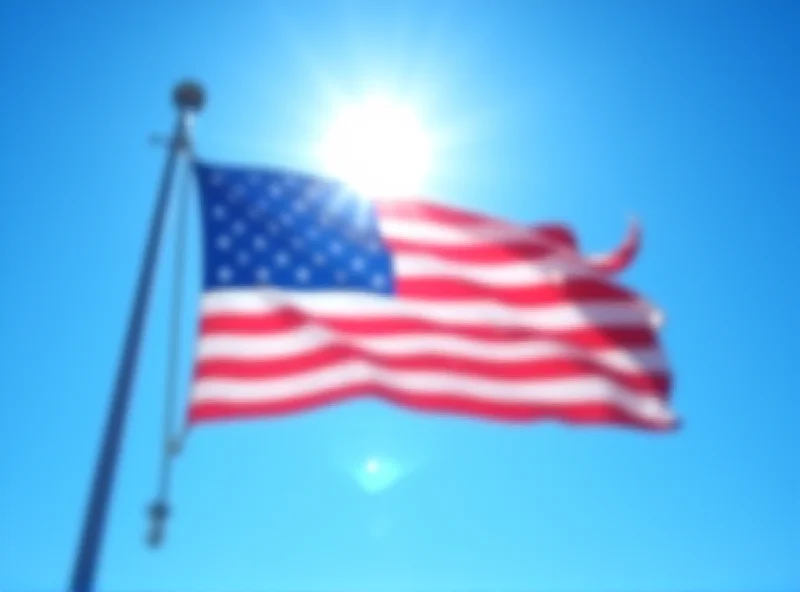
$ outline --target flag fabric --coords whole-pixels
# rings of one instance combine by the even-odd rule
[[[459,414],[488,419],[522,421],[549,419],[581,424],[621,424],[652,429],[673,428],[676,420],[669,407],[670,371],[658,339],[658,312],[635,292],[621,285],[614,276],[633,260],[640,242],[636,227],[619,250],[604,257],[583,257],[569,228],[556,225],[525,226],[425,200],[372,201],[361,198],[336,181],[282,170],[232,167],[197,163],[203,228],[204,274],[196,364],[188,414],[191,422],[283,415],[308,410],[362,396],[374,396],[413,410]]]

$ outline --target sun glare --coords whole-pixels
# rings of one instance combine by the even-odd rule
[[[342,109],[335,117],[319,145],[319,157],[326,173],[343,181],[362,194],[377,197],[401,197],[421,191],[431,166],[433,143],[430,135],[413,109],[383,96],[373,96],[361,102],[352,104]]]

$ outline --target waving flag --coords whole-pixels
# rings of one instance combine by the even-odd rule
[[[335,181],[277,170],[232,168],[199,164],[205,256],[198,353],[189,413],[193,422],[286,414],[310,409],[360,396],[375,396],[411,409],[517,421],[552,419],[575,423],[613,423],[656,429],[671,428],[675,420],[668,404],[671,377],[658,341],[656,311],[636,293],[618,284],[613,276],[631,262],[640,243],[636,228],[620,250],[606,257],[583,258],[570,231],[561,226],[524,226],[422,200],[374,202],[360,198]]]

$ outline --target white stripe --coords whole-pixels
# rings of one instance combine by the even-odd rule
[[[273,360],[315,352],[330,346],[340,344],[354,347],[371,354],[390,356],[441,354],[466,360],[508,362],[521,361],[530,362],[555,358],[589,360],[611,369],[622,372],[641,372],[664,371],[667,367],[663,356],[657,348],[635,348],[624,350],[592,351],[541,340],[510,343],[499,343],[470,338],[426,333],[373,337],[357,337],[332,331],[318,325],[308,325],[286,333],[252,336],[218,334],[202,336],[199,341],[198,356],[200,360],[217,359],[244,360]]]
[[[597,327],[643,327],[649,324],[648,313],[643,308],[624,303],[559,304],[550,306],[514,307],[491,301],[439,302],[355,292],[299,292],[268,289],[223,290],[207,292],[202,296],[201,307],[203,314],[224,314],[239,315],[268,314],[288,305],[312,316],[351,318],[415,318],[461,326],[487,326],[507,328],[522,327],[560,330]]]
[[[513,243],[517,244],[521,242],[547,246],[550,244],[535,233],[523,227],[519,227],[490,222],[465,225],[457,225],[424,220],[413,220],[398,218],[393,218],[389,215],[380,215],[379,220],[380,233],[387,238],[441,245],[451,245]]]
[[[565,276],[593,277],[604,279],[602,275],[580,263],[566,261],[562,258],[551,258],[528,263],[523,262],[496,264],[467,264],[449,261],[445,258],[432,255],[406,254],[395,254],[394,259],[394,269],[396,274],[402,278],[437,277],[468,280],[472,282],[490,287],[525,287],[550,284],[556,285],[562,282]]]
[[[306,397],[322,390],[339,388],[354,384],[371,383],[402,391],[410,396],[432,394],[462,394],[466,397],[492,402],[557,404],[608,403],[621,407],[645,420],[667,423],[674,418],[664,402],[656,397],[646,397],[622,391],[611,382],[600,378],[582,378],[545,381],[539,379],[527,381],[508,381],[468,377],[447,373],[391,370],[377,368],[361,361],[351,361],[318,370],[276,379],[262,380],[235,380],[207,379],[199,380],[194,387],[192,399],[195,403],[207,400],[236,402],[275,401]]]

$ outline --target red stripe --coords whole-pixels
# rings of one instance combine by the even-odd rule
[[[497,343],[511,343],[545,339],[567,345],[598,350],[653,347],[658,344],[655,332],[648,327],[593,327],[565,330],[541,330],[529,328],[497,328],[484,325],[466,326],[457,326],[415,318],[391,319],[375,319],[312,317],[304,314],[299,310],[288,307],[262,315],[205,314],[201,320],[200,332],[204,335],[224,334],[237,335],[256,335],[290,331],[307,324],[318,325],[342,333],[362,336],[425,333],[453,336],[460,336]]]
[[[240,402],[205,400],[192,402],[189,411],[189,418],[192,423],[252,418],[273,417],[307,411],[357,398],[365,398],[364,393],[370,393],[391,403],[416,411],[452,414],[511,422],[523,422],[551,420],[573,424],[616,424],[653,430],[668,430],[677,426],[644,420],[625,410],[607,403],[588,402],[573,404],[554,404],[504,403],[465,398],[456,394],[409,395],[402,391],[368,383],[363,383],[319,391],[306,397],[297,397],[275,401],[268,400]]]
[[[589,265],[594,269],[607,274],[616,273],[620,272],[630,265],[640,249],[641,235],[638,224],[633,224],[630,229],[628,235],[622,245],[615,251],[607,255],[593,258],[589,261]]]
[[[364,360],[384,369],[414,371],[438,371],[474,377],[510,380],[528,380],[532,379],[551,380],[592,376],[603,377],[623,388],[647,394],[665,395],[669,387],[669,377],[663,373],[642,371],[638,372],[624,372],[609,368],[598,362],[574,358],[554,357],[547,359],[504,361],[468,359],[447,354],[388,355],[369,352],[357,346],[333,345],[310,352],[274,359],[253,360],[212,358],[201,361],[197,366],[196,378],[267,379],[302,373],[352,360]]]
[[[597,302],[641,304],[640,298],[627,289],[603,280],[588,278],[569,278],[557,283],[516,287],[490,287],[470,280],[445,278],[415,278],[399,277],[395,288],[400,297],[410,297],[432,301],[451,301],[489,300],[513,306],[540,306],[570,303],[576,304]]]
[[[562,225],[554,224],[540,224],[529,228],[535,233],[546,238],[549,241],[569,250],[577,250],[577,243],[571,230]]]

